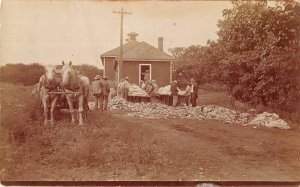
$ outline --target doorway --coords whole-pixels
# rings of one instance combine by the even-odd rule
[[[145,79],[145,75],[147,79],[147,77],[148,75],[148,79],[152,80],[151,79],[151,73],[152,75],[151,68],[151,64],[139,64],[139,85],[143,79],[144,81]]]

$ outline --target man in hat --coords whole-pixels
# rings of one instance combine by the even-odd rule
[[[93,80],[91,87],[92,85],[92,94],[94,95],[95,99],[95,110],[98,110],[99,106],[98,107],[98,102],[100,99],[102,91],[101,88],[100,84],[101,80],[100,81],[101,77],[100,75],[96,75],[94,78],[94,82]]]
[[[100,107],[101,111],[102,109],[107,110],[108,99],[109,91],[110,93],[110,88],[109,84],[107,80],[107,76],[103,76],[103,80],[100,83],[100,85],[102,92],[100,99]],[[104,103],[104,107],[103,105]]]
[[[175,80],[171,83],[171,94],[173,101],[173,105],[174,107],[177,106],[178,102],[178,92],[179,88],[178,87],[178,82],[179,81]]]
[[[158,87],[155,80],[150,80],[149,83],[149,89],[147,90],[147,94],[148,93],[150,97],[150,101],[153,102],[157,101],[156,100],[156,92],[158,91]]]
[[[144,81],[147,82],[150,80],[150,70],[146,70],[146,72],[144,74]]]
[[[124,93],[123,95],[123,86],[124,80],[123,77],[119,83],[118,82],[117,89],[117,94],[119,97],[123,97]]]
[[[123,91],[124,97],[122,97],[126,100],[128,100],[128,95],[130,84],[128,81],[129,79],[130,78],[126,76],[124,81],[123,84]]]
[[[194,78],[191,78],[191,102],[193,107],[196,107],[197,103],[196,104],[196,100],[198,97],[198,87],[197,83]]]

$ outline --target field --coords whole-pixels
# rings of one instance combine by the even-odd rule
[[[123,116],[130,111],[122,110],[90,112],[88,122],[85,126],[71,125],[69,115],[65,114],[60,117],[54,126],[43,126],[43,120],[30,118],[30,114],[35,104],[31,94],[31,88],[2,83],[1,88],[1,143],[0,160],[1,180],[37,180],[41,181],[64,180],[75,181],[92,180],[197,180],[214,181],[218,180],[233,181],[300,181],[300,133],[298,129],[285,130],[263,127],[255,128],[230,125],[218,121],[210,120],[172,119],[143,119]],[[198,103],[203,104],[215,104],[230,107],[230,103],[225,93],[214,91],[207,91],[201,90]]]

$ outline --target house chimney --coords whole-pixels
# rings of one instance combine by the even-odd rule
[[[136,36],[137,38],[138,34],[134,32],[132,32],[128,34],[129,38],[129,41],[136,41]]]
[[[158,49],[163,52],[163,37],[158,37]]]

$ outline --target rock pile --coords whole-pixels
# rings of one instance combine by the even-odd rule
[[[158,89],[158,94],[161,95],[171,95],[171,85],[167,85],[167,86],[162,87]],[[184,96],[186,93],[186,91],[180,90],[179,92],[178,90],[178,95]]]
[[[249,122],[251,125],[260,126],[275,127],[283,129],[288,129],[290,128],[286,122],[284,120],[280,119],[278,115],[274,113],[273,114],[266,112],[264,112],[264,113],[256,115],[256,117],[254,118]]]
[[[131,96],[138,96],[145,97],[149,96],[148,93],[147,93],[141,88],[137,85],[136,84],[132,84],[129,86],[129,90],[128,95]]]
[[[133,111],[125,115],[127,116],[144,118],[155,119],[179,118],[204,120],[202,119],[212,119],[222,121],[226,123],[239,125],[246,126],[250,125],[254,127],[261,126],[271,127],[275,127],[283,129],[288,129],[290,128],[287,123],[283,120],[279,118],[278,114],[272,114],[265,112],[262,114],[255,115],[247,113],[242,113],[223,107],[212,105],[192,107],[187,106],[177,107],[176,108],[158,103],[132,103],[125,100],[119,97],[114,97],[110,103],[110,110],[119,109],[124,109]]]
[[[162,87],[158,89],[158,94],[161,95],[171,95],[171,85],[167,85],[167,86]]]

